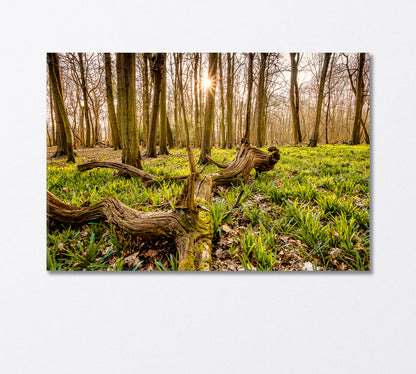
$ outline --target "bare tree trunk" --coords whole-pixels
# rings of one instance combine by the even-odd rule
[[[159,150],[159,154],[164,155],[168,155],[167,142],[167,123],[166,100],[166,88],[167,84],[166,79],[166,53],[164,53],[163,65],[161,73],[162,75],[161,89],[160,98],[160,135]]]
[[[107,103],[109,119],[111,129],[112,141],[114,149],[120,149],[121,145],[119,133],[117,124],[117,120],[115,111],[113,93],[113,87],[111,65],[111,57],[110,53],[105,53],[104,56],[105,71],[106,89]]]
[[[329,73],[328,84],[328,98],[326,114],[325,123],[325,139],[327,145],[328,143],[328,127],[329,115],[331,99],[331,81],[333,68],[334,62],[334,57],[336,56],[333,56],[331,61],[331,65]]]
[[[86,123],[86,146],[89,147],[91,146],[91,129],[89,115],[88,99],[87,92],[87,88],[86,83],[84,66],[83,59],[83,53],[78,53],[80,67],[81,77],[81,82],[82,86],[83,96],[85,111],[86,117],[85,115]]]
[[[55,126],[54,113],[53,115],[54,110],[52,94],[52,81],[49,76],[49,99],[50,105],[51,121],[52,141],[51,145],[56,145],[56,141]]]
[[[222,55],[220,52],[218,61],[219,67],[219,72],[220,94],[220,101],[221,115],[220,119],[221,135],[221,148],[225,150],[226,144],[226,134],[224,112],[225,114],[224,93],[223,75],[222,62]]]
[[[366,144],[370,144],[370,141],[369,134],[366,128],[365,124],[366,124],[369,113],[369,105],[367,108],[366,116],[364,120],[361,120],[361,124],[364,132],[364,136]]]
[[[291,63],[291,73],[290,94],[290,98],[292,115],[293,129],[294,142],[297,144],[302,142],[302,138],[300,126],[299,113],[299,91],[298,87],[297,78],[299,58],[300,54],[298,53],[290,53]]]
[[[199,133],[200,145],[201,147],[202,132],[203,130],[202,119],[204,111],[204,104],[205,106],[202,85],[202,53],[199,53],[199,103],[199,112],[200,122]]]
[[[232,123],[233,125],[233,92],[234,70],[234,54],[227,53],[227,91],[226,95],[227,109],[227,116],[226,120],[227,124],[227,135],[226,144],[227,148],[232,148],[233,128]]]
[[[157,120],[159,109],[160,95],[162,79],[162,71],[164,63],[165,55],[162,53],[158,53],[152,57],[153,86],[152,114],[148,137],[146,152],[147,157],[156,157],[157,155],[156,149],[157,135]]]
[[[198,71],[199,58],[199,54],[198,53],[194,53],[194,90],[195,112],[195,147],[199,147],[200,145],[200,126],[199,105],[198,96],[199,92]]]
[[[316,147],[318,142],[319,132],[319,128],[321,117],[322,105],[324,93],[324,89],[327,71],[328,71],[329,62],[331,57],[331,53],[325,53],[324,61],[323,66],[321,71],[320,82],[317,104],[314,131],[309,143],[308,147]]]
[[[85,107],[83,106],[80,107],[79,116],[79,120],[80,134],[81,144],[84,145],[85,145],[85,131],[84,127],[85,111]]]
[[[190,144],[189,133],[189,128],[187,120],[185,105],[184,99],[183,86],[183,80],[182,61],[183,55],[182,53],[178,53],[176,54],[177,60],[176,60],[178,75],[178,81],[180,97],[180,101],[181,105],[185,131],[186,140],[186,144],[187,148]]]
[[[360,143],[360,127],[362,120],[363,93],[363,74],[365,59],[365,53],[359,53],[359,61],[357,77],[356,90],[355,113],[354,124],[350,144],[355,145]]]
[[[68,156],[67,162],[75,162],[72,139],[69,121],[65,107],[63,97],[61,78],[60,74],[59,57],[57,53],[48,53],[47,56],[49,75],[52,85],[53,97],[55,105],[55,116],[57,119],[57,129],[59,126],[59,138],[57,135],[57,150],[56,157],[63,154]]]
[[[149,100],[150,96],[149,95],[149,81],[148,62],[150,58],[151,53],[143,53],[143,95],[142,93],[143,99],[143,133],[144,131],[143,137],[145,145],[147,145],[148,136],[150,120],[149,111],[149,104],[150,106]]]
[[[122,152],[122,163],[133,166],[139,169],[143,169],[141,161],[141,157],[138,142],[137,120],[136,113],[136,78],[135,53],[116,53],[117,72],[118,70],[117,79],[118,119],[121,128]]]
[[[246,143],[250,144],[250,137],[251,105],[252,96],[253,76],[253,67],[254,53],[249,53],[248,72],[248,92],[247,101],[246,120],[244,138],[243,136],[244,143]]]
[[[259,148],[263,146],[264,121],[265,121],[264,115],[265,101],[265,73],[267,58],[267,53],[261,53],[260,69],[259,74],[259,80],[258,84],[256,108],[257,119],[256,123],[257,127],[256,130],[256,143]]]
[[[206,156],[210,154],[211,150],[211,137],[212,129],[214,121],[215,109],[215,98],[217,75],[217,71],[218,53],[209,53],[209,64],[208,68],[209,72],[208,77],[212,82],[211,86],[207,88],[206,99],[205,119],[204,124],[204,128],[202,133],[201,150],[200,157],[198,163],[203,164],[207,162],[207,158]]]
[[[178,96],[179,98],[178,91],[178,73],[176,61],[176,59],[174,56],[175,74],[171,74],[173,75],[174,95],[174,111],[175,133],[175,146],[178,147],[180,143],[179,122],[179,109]],[[172,64],[171,66],[171,70],[173,71]]]
[[[170,122],[168,116],[167,118],[167,139],[169,149],[174,147],[174,141],[172,132]]]

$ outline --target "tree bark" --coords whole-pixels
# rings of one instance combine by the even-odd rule
[[[249,58],[248,67],[248,91],[247,102],[245,130],[243,138],[244,142],[250,144],[250,132],[251,110],[252,91],[253,81],[253,65],[254,53],[249,53],[248,60]]]
[[[227,53],[227,91],[226,95],[227,107],[227,116],[226,120],[227,124],[227,134],[226,145],[228,149],[232,148],[233,142],[232,143],[233,135],[233,94],[234,72],[234,54]]]
[[[142,93],[143,101],[143,137],[145,145],[147,145],[147,142],[150,122],[149,107],[150,103],[149,102],[149,73],[148,62],[150,58],[151,53],[143,53],[143,95]]]
[[[59,57],[57,53],[47,53],[47,61],[49,73],[52,85],[52,91],[55,107],[55,115],[57,122],[57,150],[55,157],[62,155],[68,155],[67,162],[75,162],[72,139],[69,121],[65,106],[64,104],[62,87],[59,62]]]
[[[225,122],[225,118],[224,114],[225,114],[224,93],[223,73],[222,64],[222,54],[220,53],[217,55],[219,56],[218,60],[219,68],[219,72],[220,94],[220,100],[221,116],[220,120],[221,136],[221,148],[225,150],[226,144],[226,133]]]
[[[86,130],[86,146],[89,147],[91,146],[91,128],[89,116],[89,109],[88,102],[87,89],[85,76],[85,72],[83,60],[83,55],[82,53],[78,53],[80,68],[81,77],[81,81],[83,96],[85,110]]]
[[[48,82],[49,80],[49,95],[50,113],[51,121],[52,141],[51,145],[55,145],[56,143],[55,124],[54,116],[53,111],[54,113],[54,108],[52,94],[53,89],[52,88],[52,81],[49,76]]]
[[[261,57],[260,66],[258,88],[257,92],[257,96],[256,115],[257,113],[256,143],[258,147],[262,147],[263,143],[265,128],[264,129],[265,117],[264,109],[265,107],[265,74],[267,58],[267,53],[261,53]]]
[[[199,105],[198,96],[199,92],[198,71],[199,58],[199,54],[198,53],[194,53],[194,91],[195,113],[195,147],[199,147],[200,145],[200,126]]]
[[[199,159],[198,164],[205,164],[207,161],[206,155],[209,155],[211,151],[211,139],[212,129],[214,121],[215,98],[217,75],[217,71],[218,53],[209,53],[209,65],[208,69],[209,73],[207,78],[211,80],[211,86],[207,88],[204,128],[202,133],[201,150]]]
[[[189,128],[186,113],[184,98],[183,87],[183,77],[182,64],[183,54],[181,53],[177,53],[176,56],[177,60],[176,61],[176,67],[178,74],[178,82],[180,98],[179,98],[183,116],[185,133],[186,141],[187,148],[190,144],[189,132]]]
[[[164,155],[168,155],[167,142],[167,123],[166,100],[166,90],[167,86],[166,77],[166,53],[164,53],[163,64],[161,74],[162,82],[161,82],[160,105],[160,135],[159,150],[159,154]]]
[[[320,79],[320,84],[319,88],[317,104],[315,122],[314,131],[309,143],[308,147],[316,147],[318,142],[319,134],[319,128],[321,117],[322,106],[326,76],[328,69],[329,62],[331,57],[331,53],[325,53],[323,66],[322,67]]]
[[[121,128],[122,152],[122,162],[140,169],[143,169],[141,161],[141,157],[138,142],[137,120],[136,113],[136,81],[135,76],[136,72],[135,59],[135,53],[116,53],[117,72],[117,89],[118,103],[117,107],[118,113],[118,119]]]
[[[167,139],[169,149],[174,147],[174,141],[171,127],[170,122],[168,116],[167,118]]]
[[[152,113],[149,131],[147,142],[146,153],[146,157],[156,157],[157,155],[156,149],[157,139],[157,119],[159,111],[160,96],[162,79],[162,71],[165,57],[163,53],[158,53],[152,57],[153,90]]]
[[[292,117],[293,129],[294,143],[298,144],[302,142],[302,136],[300,127],[299,112],[299,91],[298,87],[297,78],[299,58],[299,53],[290,53],[291,63],[291,74],[290,93],[290,97]]]
[[[355,145],[360,143],[360,127],[362,120],[363,93],[363,88],[364,84],[363,79],[363,74],[365,59],[365,53],[359,53],[359,61],[357,77],[356,90],[355,113],[354,124],[350,144]]]
[[[113,87],[111,65],[111,57],[110,53],[105,53],[104,56],[105,74],[107,103],[109,119],[111,131],[113,148],[116,150],[121,148],[121,143],[118,128],[113,95]]]
[[[326,114],[325,123],[325,139],[327,145],[328,143],[328,127],[329,117],[331,98],[331,81],[333,68],[334,62],[334,56],[331,61],[331,65],[329,73],[328,82],[328,98]]]

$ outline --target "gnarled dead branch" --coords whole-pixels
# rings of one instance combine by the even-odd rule
[[[174,238],[179,256],[179,270],[210,270],[212,239],[214,234],[211,214],[208,209],[212,194],[212,188],[215,186],[247,181],[252,169],[261,172],[271,170],[280,158],[277,148],[273,153],[269,154],[247,144],[243,143],[236,156],[223,170],[205,175],[197,172],[191,148],[187,147],[191,174],[180,178],[188,178],[173,212],[139,212],[123,204],[115,198],[109,197],[96,204],[86,207],[76,207],[65,203],[49,192],[47,198],[48,207],[47,211],[48,217],[67,224],[82,224],[92,221],[104,220],[140,237],[167,237]],[[145,185],[150,185],[160,178],[125,164],[106,162],[90,162],[77,167],[81,171],[99,167],[114,168],[135,177],[141,178]]]

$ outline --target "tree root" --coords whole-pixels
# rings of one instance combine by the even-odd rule
[[[277,148],[273,153],[269,154],[247,144],[243,143],[234,159],[221,171],[204,175],[197,172],[191,148],[187,147],[191,173],[187,176],[161,179],[188,179],[177,201],[175,210],[170,212],[140,212],[125,205],[115,198],[109,197],[94,205],[77,207],[64,203],[51,193],[47,191],[47,216],[62,223],[73,224],[83,224],[93,221],[106,221],[142,238],[174,238],[179,256],[179,270],[209,270],[211,265],[211,257],[212,239],[214,235],[212,217],[208,209],[208,205],[211,200],[213,187],[219,185],[227,185],[238,182],[246,182],[253,168],[258,172],[271,170],[280,158]],[[141,178],[147,187],[160,180],[160,178],[128,165],[110,162],[90,162],[78,166],[78,170],[83,171],[98,167],[113,168],[134,177]],[[237,205],[242,195],[241,193],[233,207]]]

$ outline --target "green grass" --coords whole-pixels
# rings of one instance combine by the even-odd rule
[[[253,170],[248,185],[239,185],[220,189],[209,207],[217,236],[221,237],[221,226],[225,223],[240,233],[230,249],[236,264],[247,270],[254,269],[260,270],[295,269],[295,265],[286,264],[280,254],[282,250],[290,251],[299,263],[310,261],[317,270],[370,270],[370,230],[369,209],[370,205],[369,160],[369,146],[326,145],[314,148],[302,147],[280,147],[281,159],[270,172],[262,173],[256,178]],[[132,208],[144,211],[167,210],[174,209],[176,198],[181,193],[183,182],[162,182],[146,189],[140,180],[120,178],[115,171],[108,169],[96,169],[85,172],[78,172],[75,165],[67,164],[63,161],[49,161],[47,176],[47,189],[65,202],[79,206],[87,202],[93,204],[108,196],[113,196]],[[76,228],[54,225],[48,228],[47,248],[47,269],[52,270],[146,270],[146,261],[141,259],[136,261],[134,266],[127,265],[129,255],[143,246],[143,242],[106,224],[89,224]],[[169,158],[146,160],[144,169],[153,174],[169,176],[188,175],[189,167],[185,149],[171,151]],[[177,258],[173,252],[163,254],[152,262],[156,270],[177,270]],[[212,155],[216,161],[227,163],[235,154],[235,150],[222,150],[214,149]],[[231,213],[230,209],[243,188],[244,193],[239,205]],[[204,169],[204,174],[219,170],[213,164]],[[194,156],[198,157],[198,150],[194,150]]]

